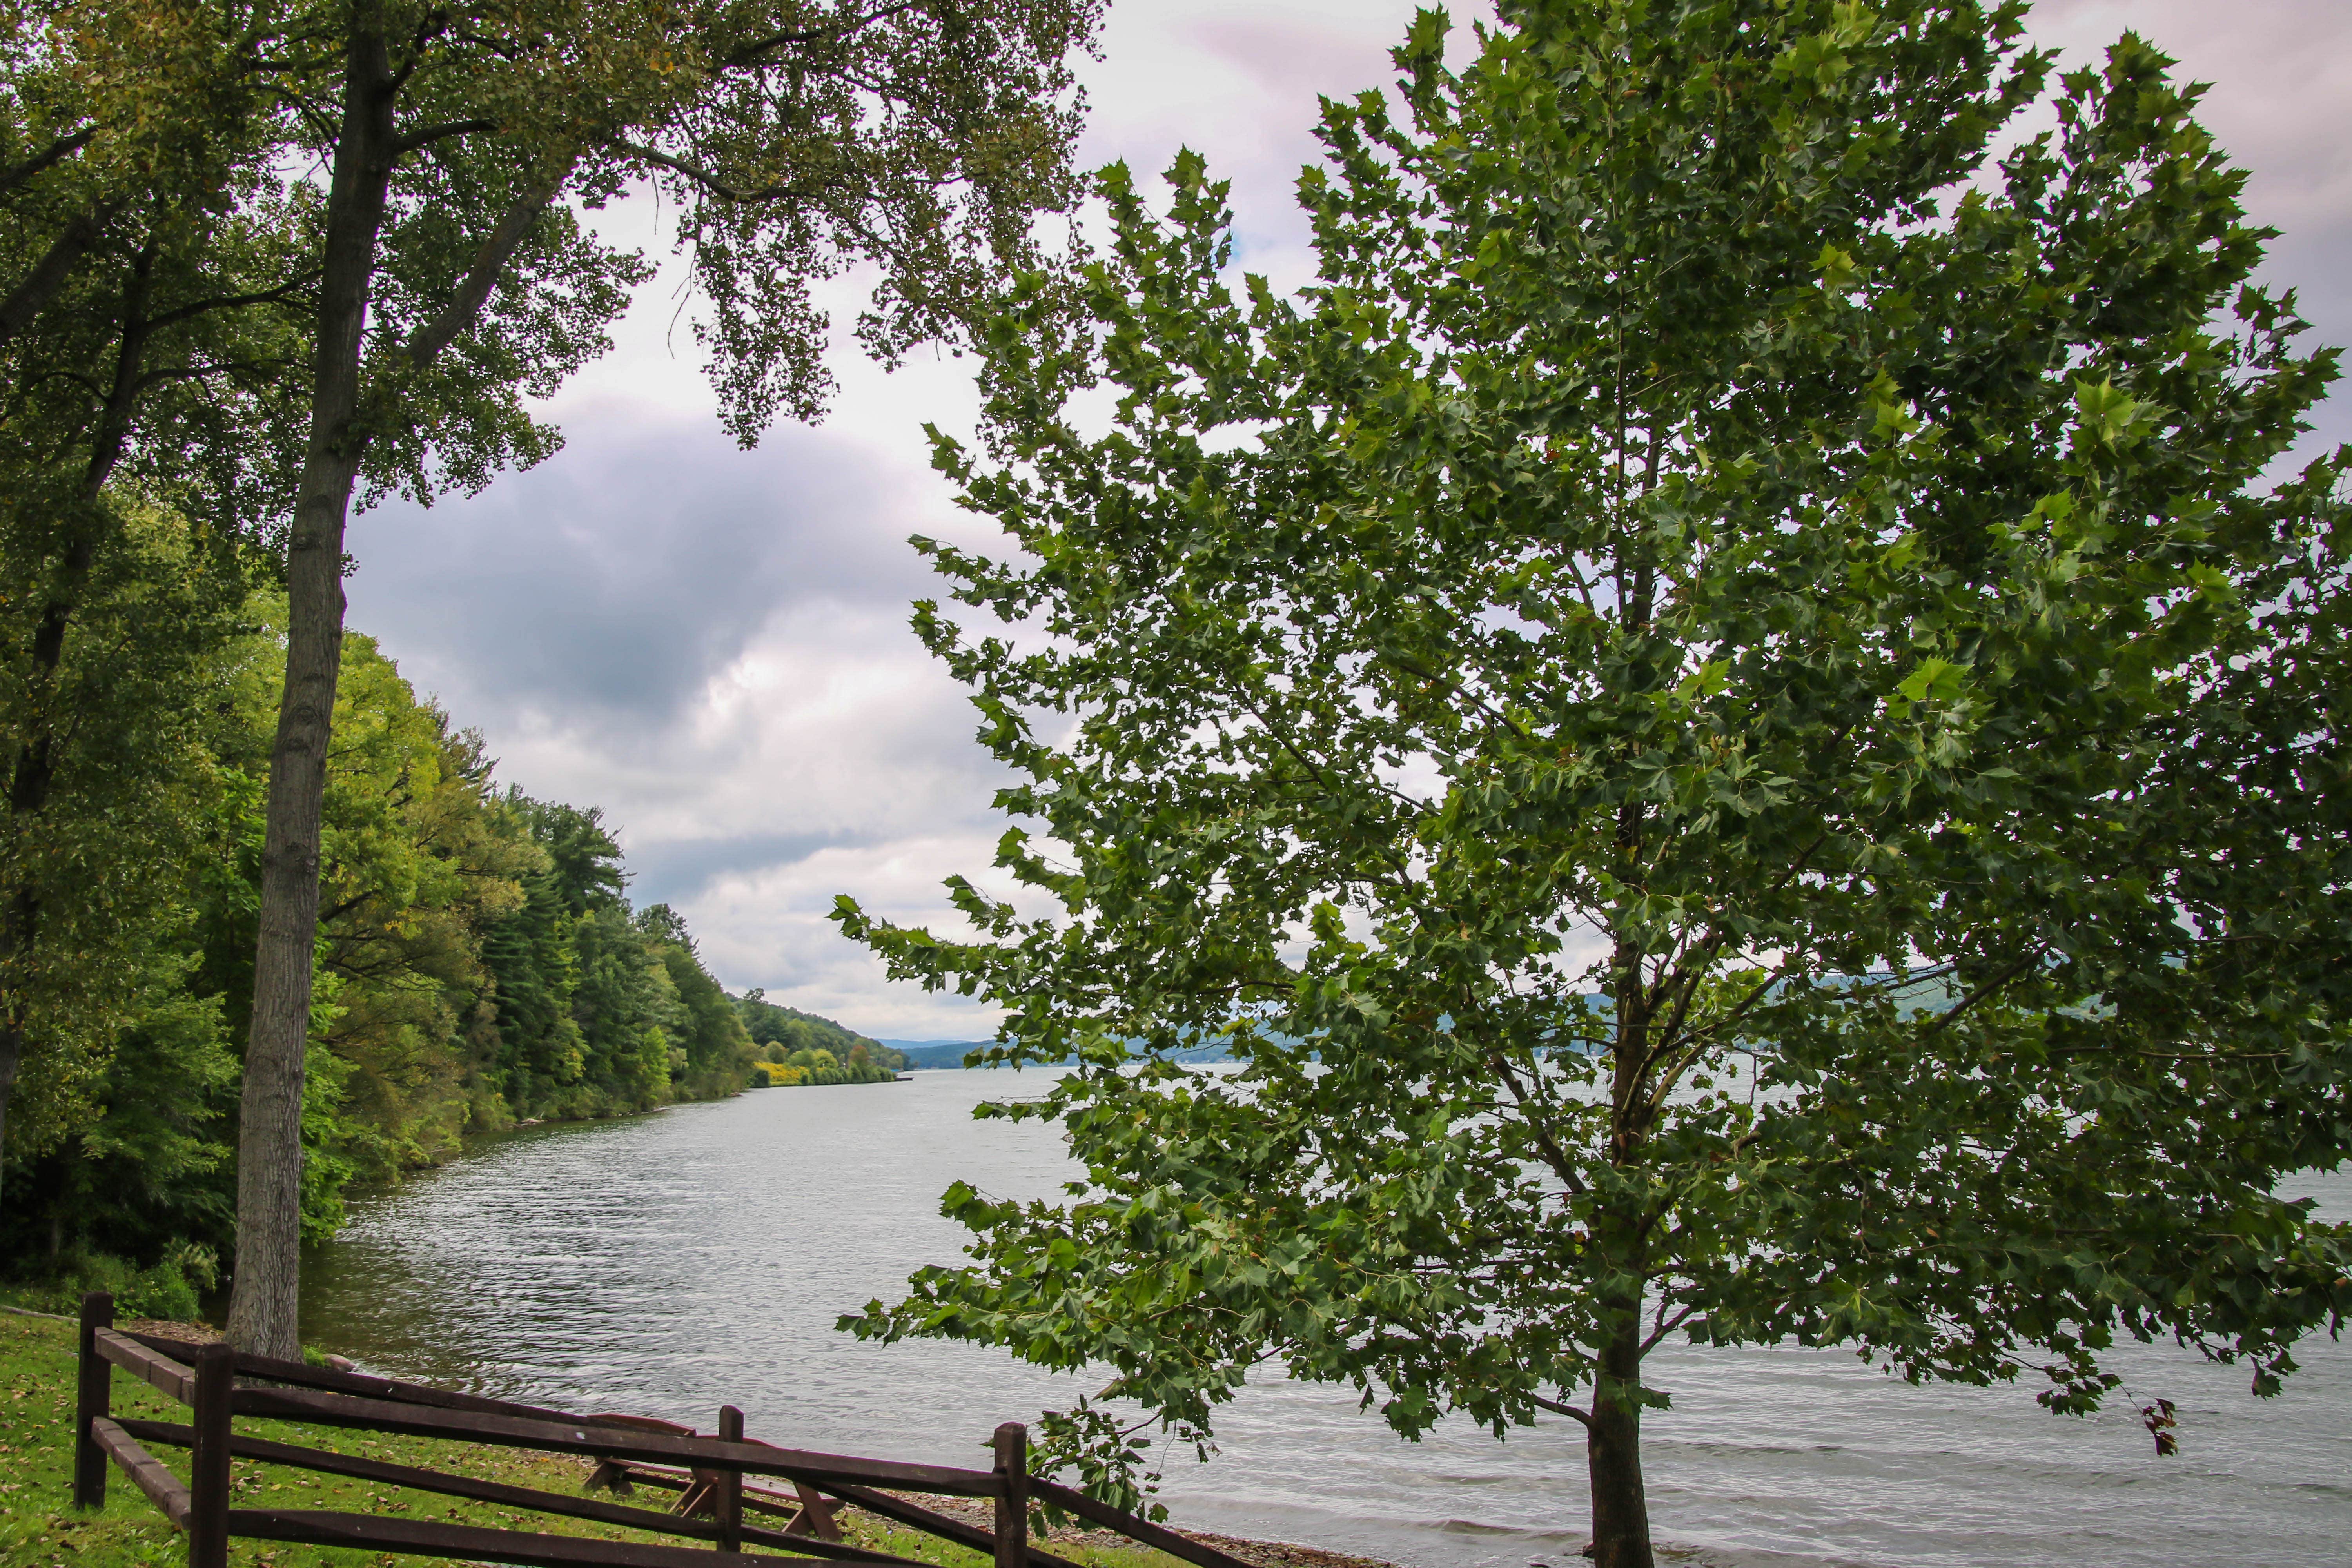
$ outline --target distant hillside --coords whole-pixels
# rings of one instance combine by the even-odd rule
[[[735,1001],[747,1032],[754,1042],[766,1048],[762,1059],[782,1061],[799,1050],[824,1050],[845,1063],[861,1044],[875,1065],[898,1072],[909,1067],[908,1055],[889,1043],[860,1035],[832,1020],[765,1001],[763,989],[754,987]]]
[[[985,1049],[992,1042],[886,1039],[877,1043],[898,1052],[904,1058],[908,1068],[916,1069],[961,1068],[966,1053],[977,1049]]]
[[[993,1041],[945,1041],[893,1039],[878,1042],[903,1053],[910,1068],[918,1069],[961,1068],[966,1053],[990,1048]],[[1221,1043],[1174,1053],[1171,1059],[1187,1063],[1202,1063],[1231,1060],[1230,1049]]]

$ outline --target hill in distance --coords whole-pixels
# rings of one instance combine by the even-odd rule
[[[910,1068],[961,1068],[966,1053],[987,1049],[994,1043],[992,1039],[960,1041],[887,1039],[877,1042],[905,1055]],[[1230,1060],[1230,1052],[1222,1043],[1175,1053],[1173,1059],[1189,1064]]]
[[[894,1047],[896,1044],[860,1035],[835,1021],[765,1001],[763,990],[754,987],[735,1001],[748,1033],[764,1049],[763,1060],[781,1060],[803,1048],[825,1050],[845,1063],[856,1047],[863,1045],[876,1065],[900,1072],[910,1065],[907,1054]]]
[[[985,1049],[991,1042],[986,1040],[926,1040],[884,1039],[877,1043],[904,1055],[910,1069],[961,1068],[965,1054],[977,1049]]]

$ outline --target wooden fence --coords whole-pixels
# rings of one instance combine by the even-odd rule
[[[845,1502],[898,1524],[992,1554],[994,1568],[1080,1568],[1029,1542],[1028,1511],[1034,1499],[1202,1568],[1250,1568],[1236,1558],[1028,1471],[1026,1426],[1010,1422],[995,1429],[993,1468],[979,1470],[795,1450],[745,1437],[740,1410],[723,1407],[715,1437],[645,1416],[564,1412],[115,1330],[110,1296],[85,1297],[80,1325],[74,1502],[86,1509],[103,1506],[110,1460],[188,1540],[188,1568],[224,1568],[231,1537],[552,1568],[688,1568],[808,1559],[929,1568],[914,1560],[847,1544],[833,1519]],[[342,1511],[232,1507],[231,1458],[708,1542],[709,1549],[592,1539]],[[598,1461],[590,1483],[625,1495],[639,1483],[681,1492],[675,1512],[561,1494],[236,1434],[239,1416],[570,1454]],[[186,1424],[116,1417],[110,1412],[111,1376],[119,1367],[190,1408]],[[992,1499],[993,1530],[984,1530],[896,1495],[909,1493]],[[187,1480],[149,1452],[152,1445],[188,1451]],[[746,1510],[785,1521],[781,1530],[745,1523]],[[792,1489],[745,1484],[747,1477],[777,1478]]]

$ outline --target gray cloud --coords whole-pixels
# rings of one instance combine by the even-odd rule
[[[352,544],[362,568],[351,585],[352,621],[411,654],[423,682],[466,704],[469,720],[503,725],[534,715],[644,731],[662,730],[773,616],[816,604],[903,604],[923,574],[903,544],[867,525],[880,509],[878,476],[845,444],[805,428],[777,431],[760,450],[745,454],[706,422],[646,418],[644,411],[607,407],[567,416],[565,450],[535,470],[504,477],[483,494],[422,509],[400,501],[357,521]]]
[[[662,843],[639,856],[651,868],[635,870],[629,893],[637,905],[682,901],[701,891],[717,877],[746,871],[771,871],[796,867],[822,850],[862,847],[873,843],[877,836],[823,832],[801,833],[776,832]]]

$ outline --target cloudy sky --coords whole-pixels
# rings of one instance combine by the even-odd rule
[[[820,427],[781,427],[748,454],[719,434],[688,338],[671,335],[674,280],[651,283],[619,332],[617,350],[551,402],[567,449],[542,467],[426,511],[392,504],[355,521],[351,624],[378,637],[413,680],[489,736],[504,778],[540,796],[603,805],[627,848],[638,901],[667,900],[686,913],[718,977],[887,1038],[975,1038],[995,1023],[967,1003],[891,984],[824,918],[838,892],[901,920],[931,917],[946,873],[982,871],[1002,823],[987,808],[997,777],[958,689],[932,666],[906,628],[908,600],[931,590],[905,537],[967,531],[926,461],[921,423],[965,426],[971,404],[965,366],[931,357],[888,376],[844,353],[837,409]],[[1085,67],[1094,110],[1084,157],[1157,171],[1187,142],[1231,181],[1252,268],[1295,280],[1307,264],[1288,185],[1308,156],[1316,97],[1379,83],[1412,6],[1391,0],[1113,0],[1101,59]],[[2326,342],[2352,342],[2352,5],[2322,0],[2045,0],[2033,19],[2038,38],[2086,60],[2122,30],[2136,28],[2213,86],[2203,119],[2251,176],[2252,212],[2281,231],[2269,275],[2295,285]],[[623,210],[612,232],[656,249],[653,212]],[[2321,436],[2352,439],[2352,416],[2336,413]]]

